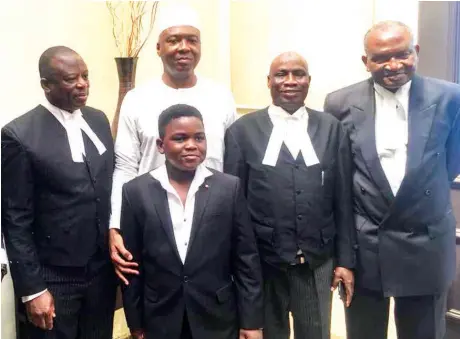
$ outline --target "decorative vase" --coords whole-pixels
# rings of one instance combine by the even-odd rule
[[[123,100],[125,96],[128,91],[135,87],[136,66],[138,58],[136,57],[116,57],[115,60],[117,68],[119,80],[119,90],[117,107],[115,113],[112,123],[111,129],[114,140],[115,140],[117,132],[119,119],[120,109]]]

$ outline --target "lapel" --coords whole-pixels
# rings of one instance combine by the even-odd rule
[[[70,146],[67,140],[67,133],[65,129],[55,116],[43,106],[39,105],[36,109],[40,108],[42,111],[42,113],[44,124],[47,128],[47,133],[50,137],[60,139],[64,139],[64,142],[56,142],[56,145],[61,145],[69,151],[67,153],[71,158],[70,153]]]
[[[214,177],[212,176],[206,178],[203,184],[199,188],[195,196],[195,200],[194,213],[188,247],[185,262],[186,262],[192,247],[197,234],[199,230],[202,226],[202,219],[205,212],[206,206],[208,205],[208,201],[211,191],[215,189],[212,178]]]
[[[315,137],[317,132],[319,128],[320,120],[316,113],[308,108],[306,108],[308,115],[308,123],[307,132],[309,136],[313,146],[315,150],[319,150],[319,145],[315,144],[317,143],[317,139]]]
[[[173,248],[179,262],[182,263],[177,247],[169,208],[167,193],[163,188],[158,180],[157,180],[152,177],[154,188],[148,190],[152,196],[151,197],[151,201],[153,201],[158,216],[172,248]]]
[[[360,100],[359,104],[351,106],[350,109],[354,126],[357,134],[355,142],[359,147],[368,171],[374,182],[389,205],[393,202],[394,198],[391,188],[381,165],[377,152],[375,126],[375,97],[372,79],[369,79],[363,88],[362,93],[358,93],[357,95]]]
[[[409,129],[407,151],[407,158],[406,173],[407,173],[417,168],[421,162],[425,151],[425,147],[430,135],[432,125],[436,111],[436,103],[433,103],[432,98],[428,95],[427,91],[424,87],[425,82],[421,76],[414,76],[412,81],[410,93],[408,119]]]

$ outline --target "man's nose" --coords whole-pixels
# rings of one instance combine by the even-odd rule
[[[86,79],[81,76],[78,78],[77,85],[79,87],[87,87],[89,83],[88,79]]]
[[[179,44],[179,50],[184,51],[184,50],[186,51],[190,50],[190,47],[188,41],[186,39],[182,39],[180,43]]]
[[[391,71],[395,71],[399,70],[402,66],[402,64],[394,57],[390,59],[387,65],[387,69]]]
[[[290,73],[289,73],[286,75],[285,84],[294,84],[296,83],[295,79],[296,81],[294,74]]]

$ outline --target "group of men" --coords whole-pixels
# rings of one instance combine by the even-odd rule
[[[191,18],[162,27],[156,48],[164,69],[162,77],[130,91],[122,104],[116,141],[114,146],[108,120],[101,111],[85,106],[89,91],[88,69],[81,57],[68,47],[53,47],[45,51],[38,62],[44,103],[2,127],[2,226],[16,295],[28,320],[28,338],[111,339],[117,277],[121,282],[127,323],[134,338],[186,339],[289,339],[291,312],[295,338],[330,338],[332,292],[338,285],[346,307],[348,339],[386,339],[390,297],[394,297],[398,339],[442,339],[445,329],[446,294],[455,272],[455,223],[450,200],[450,184],[460,172],[460,86],[415,74],[419,49],[408,27],[399,22],[382,22],[372,27],[365,36],[363,62],[371,75],[369,79],[327,95],[323,113],[304,106],[311,80],[306,59],[294,51],[286,51],[272,61],[267,80],[273,102],[265,109],[237,118],[232,94],[223,87],[195,74],[201,51],[199,24]]]

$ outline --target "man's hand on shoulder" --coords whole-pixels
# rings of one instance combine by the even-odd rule
[[[262,339],[263,337],[263,333],[262,329],[256,329],[252,330],[246,329],[240,329],[239,335],[239,339]]]
[[[53,329],[53,320],[56,315],[55,314],[54,298],[48,290],[46,292],[35,298],[25,303],[28,320],[36,326],[40,328],[45,330],[49,330]]]
[[[132,262],[133,257],[131,253],[125,248],[123,239],[118,229],[113,228],[109,230],[109,246],[111,259],[114,266],[117,276],[122,280],[125,285],[130,285],[124,274],[132,274],[139,275],[138,266],[137,262]]]

